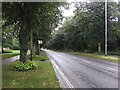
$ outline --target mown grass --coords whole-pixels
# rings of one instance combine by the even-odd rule
[[[13,52],[0,54],[0,57],[2,57],[2,61],[3,60],[7,58],[15,56],[20,54],[20,50],[9,50]]]
[[[69,53],[73,54],[86,56],[96,58],[102,59],[105,60],[103,59],[107,60],[118,61],[120,61],[120,56],[114,55],[108,55],[106,56],[102,53],[90,53],[80,52],[68,51],[58,50],[56,51]],[[112,53],[113,53],[113,52],[112,51]],[[119,54],[119,53],[118,52],[118,54]]]
[[[105,56],[106,55],[100,54],[101,55],[94,53],[87,53],[75,52],[69,52],[72,54],[80,55],[92,57],[102,59],[115,61],[119,61],[120,60],[120,56],[109,55]]]
[[[33,59],[36,60],[45,60],[49,59],[46,55],[44,51],[40,51],[40,55],[32,55]],[[28,55],[27,58],[30,59],[30,55]]]
[[[2,60],[6,59],[6,58],[9,58],[20,54],[20,50],[5,50],[5,52],[7,52],[10,51],[10,53],[3,53],[3,54],[0,54],[0,57],[2,58]],[[30,50],[27,51],[30,52]],[[12,51],[12,52],[11,52]]]
[[[33,61],[34,59],[37,66],[36,69],[25,71],[14,71],[12,67],[15,64],[19,62],[18,60],[4,65],[3,66],[2,70],[3,69],[2,79],[3,77],[2,84],[3,88],[60,88],[58,82],[57,78],[56,77],[51,63],[47,61],[40,61],[36,59],[45,59],[49,58],[45,55],[45,52],[42,52],[41,56],[36,55],[36,56],[33,57]],[[29,56],[28,57],[29,59]]]

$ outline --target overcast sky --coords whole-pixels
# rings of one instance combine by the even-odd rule
[[[74,3],[73,3],[69,6],[69,10],[64,8],[61,8],[62,11],[63,9],[63,13],[62,13],[64,17],[73,16],[74,15],[73,11],[77,8],[74,7]]]
[[[69,9],[64,9],[66,8],[62,7],[59,9],[62,10],[62,14],[65,18],[64,17],[62,23],[67,19],[64,19],[70,16],[74,16],[74,15],[73,11],[77,8],[74,7],[74,3],[72,3],[69,5]],[[55,30],[59,30],[57,29],[63,25],[59,25]]]
[[[77,1],[79,1],[83,2],[81,1],[85,2],[88,1],[86,2],[90,2],[90,0],[66,0],[70,3],[72,4],[69,5],[69,9],[64,9],[66,8],[62,7],[59,9],[62,10],[62,15],[65,17],[74,16],[74,15],[73,11],[77,8],[73,7],[75,6],[75,4],[71,2]],[[54,30],[58,30],[58,28],[62,26],[61,24],[60,26],[59,26]],[[114,0],[112,1],[119,2],[119,0],[118,0]],[[64,18],[62,22],[62,23],[67,19]]]

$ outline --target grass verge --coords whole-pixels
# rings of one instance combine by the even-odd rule
[[[6,53],[0,54],[0,58],[1,56],[3,61],[4,59],[12,57],[20,54],[20,50],[9,50],[13,52],[11,53]],[[30,50],[27,51],[30,52]]]
[[[32,70],[24,71],[14,71],[12,67],[15,64],[19,62],[18,60],[13,62],[11,62],[2,66],[4,67],[2,68],[3,70],[2,78],[3,78],[2,82],[3,88],[60,88],[58,82],[58,81],[55,74],[51,63],[47,61],[40,61],[36,59],[47,59],[47,55],[46,57],[45,52],[42,52],[41,56],[36,55],[33,57],[33,61],[35,58],[35,62],[37,66],[37,68]],[[28,57],[29,59],[29,56]]]
[[[78,55],[89,56],[90,57],[102,59],[115,61],[119,61],[120,57],[119,56],[109,55],[108,56],[102,55],[98,55],[95,53],[87,53],[75,52],[69,52],[69,53]]]
[[[49,59],[46,55],[44,51],[40,51],[40,55],[34,55],[32,56],[34,60],[45,60]],[[30,54],[26,57],[29,59],[30,59]]]
[[[2,61],[3,60],[7,58],[15,56],[20,54],[20,50],[12,50],[11,49],[12,53],[6,53],[0,54],[0,57],[2,57]]]
[[[100,53],[101,54],[97,53],[88,53],[80,52],[68,51],[58,50],[56,51],[69,53],[77,55],[88,56],[89,57],[102,59],[114,61],[120,61],[120,56],[114,55],[108,55],[106,56]]]

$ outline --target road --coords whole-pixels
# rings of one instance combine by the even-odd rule
[[[50,58],[56,63],[57,67],[57,68],[61,70],[60,72],[61,76],[63,72],[64,75],[62,76],[65,77],[65,78],[63,82],[66,80],[68,83],[69,88],[70,86],[76,88],[118,88],[118,63],[116,62],[105,60],[104,60],[93,58],[77,55],[75,55],[67,53],[60,52],[49,50],[45,50],[45,51]]]

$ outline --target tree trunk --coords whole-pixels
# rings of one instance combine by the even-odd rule
[[[4,50],[2,46],[2,53],[4,53]]]
[[[32,62],[32,56],[33,52],[32,54],[33,44],[33,39],[32,34],[32,30],[31,28],[30,37],[30,59]]]
[[[33,47],[32,54],[35,55],[36,53],[36,46],[33,42]]]
[[[21,49],[20,52],[20,61],[24,63],[26,62],[27,50],[25,50]]]
[[[29,26],[26,21],[25,19],[25,22],[24,22],[22,27],[20,31],[19,41],[20,45],[20,61],[24,63],[26,62],[26,57],[29,44],[28,45],[29,37],[29,31],[28,33],[29,29]]]
[[[39,49],[38,42],[37,40],[36,47],[36,55],[39,55]]]
[[[38,48],[38,44],[37,40],[33,38],[34,40],[33,41],[33,45],[32,54],[35,55],[39,55]]]
[[[28,12],[29,13],[27,9],[27,3],[23,3],[22,9],[21,13],[22,11],[21,16],[21,28],[19,36],[20,50],[20,61],[24,63],[26,62],[27,51],[28,49],[29,43],[28,45],[29,39],[30,25],[30,20],[28,16]]]

